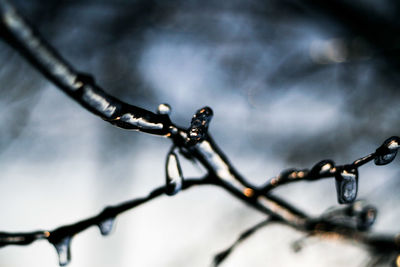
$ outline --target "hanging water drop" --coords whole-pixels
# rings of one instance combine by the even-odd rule
[[[165,115],[169,115],[171,113],[171,109],[170,105],[163,103],[165,104],[161,104],[158,106],[157,113],[160,114]]]
[[[395,136],[388,138],[376,151],[377,155],[374,161],[376,165],[385,165],[393,161],[397,154],[398,149],[400,145],[399,146],[400,141],[399,137]]]
[[[207,107],[204,107],[199,110],[196,113],[193,117],[191,121],[191,125],[189,129],[188,130],[188,142],[193,145],[201,141],[206,138],[207,133],[209,124],[213,116],[213,112],[211,108]]]
[[[98,224],[99,229],[102,235],[105,236],[109,235],[113,229],[114,224],[115,220],[115,218],[113,217],[111,217],[104,220],[99,223]]]
[[[357,196],[358,186],[358,173],[357,169],[353,169],[351,170],[344,170],[339,173],[335,176],[338,201],[341,204],[353,203]]]
[[[71,259],[70,248],[70,243],[72,238],[70,236],[66,236],[68,237],[65,237],[58,242],[53,244],[58,254],[59,261],[59,265],[61,266],[65,266],[69,263]]]
[[[321,177],[327,176],[331,174],[331,170],[333,169],[335,165],[334,161],[330,160],[323,160],[321,161],[314,165],[315,166],[311,169],[309,177],[310,180],[317,179]]]
[[[171,150],[167,157],[166,166],[166,194],[171,196],[174,195],[180,191],[182,187],[183,180],[183,176],[179,160],[176,154]]]

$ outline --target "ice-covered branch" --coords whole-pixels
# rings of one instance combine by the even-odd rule
[[[159,135],[167,135],[173,128],[168,116],[163,114],[157,114],[123,102],[108,94],[96,84],[94,78],[89,75],[78,72],[60,56],[18,12],[8,0],[0,0],[0,37],[22,54],[31,64],[56,85],[76,101],[93,113],[105,120],[119,127],[126,129],[136,130]]]
[[[375,214],[372,208],[346,214],[343,209],[341,215],[345,214],[346,220],[339,220],[336,213],[313,218],[293,205],[271,193],[272,189],[285,184],[297,181],[313,181],[324,178],[335,177],[339,203],[351,203],[356,199],[358,184],[358,167],[374,159],[376,165],[384,165],[392,161],[396,155],[399,145],[399,137],[391,137],[373,153],[355,161],[351,164],[335,166],[334,162],[330,160],[321,161],[310,170],[289,170],[272,179],[263,187],[254,186],[236,170],[208,132],[213,113],[210,107],[203,107],[195,113],[188,128],[179,127],[172,123],[169,116],[171,109],[167,104],[161,104],[156,113],[128,104],[108,94],[97,85],[91,76],[78,72],[57,53],[16,10],[8,0],[0,0],[0,37],[12,46],[38,70],[74,100],[99,117],[119,127],[167,137],[172,141],[172,147],[168,154],[166,162],[166,185],[155,189],[146,197],[137,199],[107,208],[97,215],[73,224],[63,226],[51,231],[38,231],[22,233],[0,233],[0,246],[13,245],[27,245],[37,240],[45,239],[54,245],[60,257],[60,265],[65,265],[70,259],[70,247],[71,237],[96,224],[104,236],[112,229],[114,219],[118,214],[136,207],[164,194],[173,195],[194,185],[213,185],[223,189],[247,205],[265,214],[268,218],[268,222],[278,222],[311,235],[332,234],[357,241],[375,251],[383,247],[389,251],[399,251],[399,243],[395,236],[370,235],[366,232],[373,223]],[[201,164],[208,171],[204,178],[196,180],[186,179],[180,165],[179,154]],[[237,242],[240,242],[267,223],[262,223],[242,235]],[[236,242],[229,250],[236,246]]]
[[[385,165],[391,162],[395,157],[400,144],[400,137],[394,136],[389,138],[374,152],[366,156],[356,160],[353,163],[344,165],[337,165],[331,160],[323,160],[319,162],[311,169],[295,170],[297,169],[289,169],[284,171],[276,177],[269,180],[263,188],[262,191],[266,193],[282,185],[294,182],[305,181],[314,181],[326,178],[335,178],[338,202],[342,204],[347,203],[352,203],[356,199],[358,190],[358,167],[359,167],[373,160],[376,165]]]
[[[72,224],[62,226],[52,230],[47,230],[28,232],[18,233],[0,232],[0,248],[9,245],[28,245],[38,240],[47,239],[55,248],[59,257],[59,264],[62,266],[68,264],[71,258],[70,249],[70,244],[74,236],[87,229],[92,226],[97,226],[103,236],[107,235],[111,232],[115,220],[118,215],[126,211],[146,203],[164,194],[167,190],[167,186],[162,186],[155,189],[146,197],[138,198],[112,206],[107,207],[97,215]],[[189,179],[184,182],[182,186],[182,191],[196,185],[204,185],[208,183],[207,177],[200,179]]]
[[[305,228],[297,227],[285,221],[272,217],[266,219],[249,228],[239,235],[239,238],[232,243],[228,248],[216,254],[213,260],[213,265],[218,266],[226,260],[239,245],[263,228],[273,223],[279,223],[290,227],[305,234],[301,241],[312,237],[324,239],[329,239],[336,240],[340,239],[349,241],[357,245],[361,246],[370,251],[372,259],[378,258],[387,259],[400,252],[400,243],[399,235],[372,234],[368,232],[376,219],[377,211],[372,205],[366,205],[362,200],[355,203],[330,210],[315,218],[306,217]],[[301,249],[300,241],[295,241],[293,248],[296,252]]]

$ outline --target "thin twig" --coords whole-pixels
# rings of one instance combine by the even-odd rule
[[[277,221],[270,218],[267,218],[248,229],[239,235],[239,237],[233,242],[231,246],[215,255],[213,261],[214,266],[216,267],[220,265],[223,261],[227,259],[227,258],[239,244],[240,244],[254,234],[260,229],[268,225],[273,222]]]
[[[262,190],[263,192],[267,193],[280,186],[290,183],[304,181],[313,181],[321,179],[330,178],[334,178],[340,171],[347,170],[355,169],[375,159],[377,154],[375,152],[356,160],[352,164],[338,165],[335,166],[333,160],[325,160],[321,161],[315,165],[312,169],[301,169],[303,170],[289,169],[284,171],[276,177],[270,179],[264,186]]]

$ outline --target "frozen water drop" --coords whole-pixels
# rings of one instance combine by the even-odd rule
[[[358,186],[358,173],[357,169],[354,169],[350,170],[344,170],[337,174],[335,178],[336,182],[336,186],[338,201],[341,204],[345,204],[354,202],[357,196]]]
[[[66,237],[65,237],[58,242],[53,244],[58,254],[59,261],[59,265],[61,266],[65,266],[69,263],[71,259],[70,248],[71,239],[73,239],[69,236],[68,236]]]
[[[157,113],[160,114],[165,115],[169,115],[171,113],[171,109],[170,105],[163,103],[165,104],[161,104],[158,106]]]
[[[115,220],[115,219],[113,216],[102,221],[98,224],[98,226],[102,235],[105,236],[109,235],[113,229],[114,224]]]
[[[176,154],[172,151],[168,154],[167,158],[166,167],[166,194],[171,196],[174,195],[180,191],[182,187],[183,180],[183,176],[179,160]]]
[[[378,148],[376,152],[377,154],[376,158],[374,160],[375,164],[378,165],[385,165],[393,161],[397,154],[398,149],[400,145],[399,146],[400,141],[398,136],[394,136],[389,138],[382,144],[382,146]]]

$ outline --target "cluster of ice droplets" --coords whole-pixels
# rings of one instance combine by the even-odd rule
[[[193,117],[191,121],[191,124],[189,129],[188,130],[188,142],[194,145],[195,144],[205,139],[207,135],[208,129],[209,124],[213,116],[213,112],[211,108],[207,107],[202,107],[204,108],[199,109]]]

